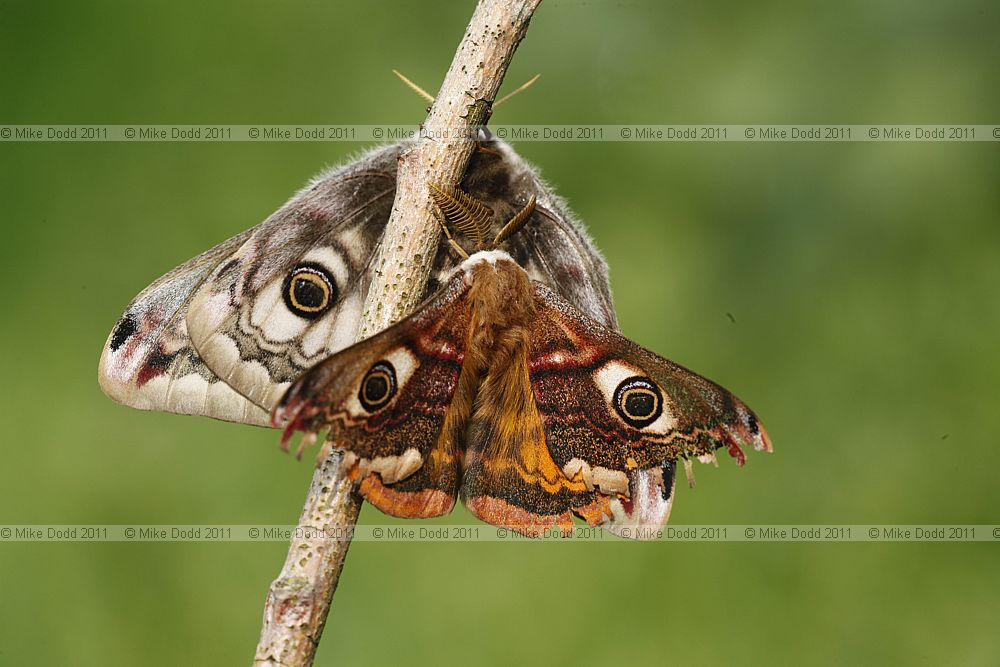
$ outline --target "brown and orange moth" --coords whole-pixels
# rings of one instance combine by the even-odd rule
[[[272,425],[285,427],[284,444],[296,429],[312,433],[329,428],[325,447],[345,450],[342,468],[367,500],[390,516],[430,518],[450,512],[458,495],[477,518],[533,537],[554,529],[566,534],[572,530],[573,515],[627,537],[650,536],[667,521],[672,504],[677,461],[710,460],[721,446],[742,465],[745,445],[770,452],[770,440],[754,413],[729,392],[714,383],[647,350],[580,311],[543,284],[534,280],[498,245],[530,223],[536,203],[532,197],[486,245],[491,215],[489,209],[458,189],[431,187],[443,215],[457,230],[476,241],[477,252],[469,256],[448,232],[450,246],[466,257],[440,289],[400,323],[315,365],[292,385],[275,410]]]
[[[104,345],[99,371],[100,386],[114,399],[134,407],[198,415],[265,426],[284,426],[286,431],[330,429],[325,446],[344,449],[344,469],[367,500],[390,515],[427,518],[449,512],[458,494],[478,518],[531,535],[570,529],[573,515],[631,537],[647,535],[630,527],[660,527],[669,517],[677,464],[712,460],[722,446],[742,464],[744,445],[770,451],[770,442],[754,414],[727,390],[625,339],[618,332],[604,261],[584,231],[532,168],[501,141],[492,140],[475,154],[460,188],[441,188],[436,198],[451,226],[480,250],[469,256],[451,236],[440,244],[425,301],[409,318],[361,343],[351,346],[394,195],[397,158],[405,143],[384,147],[318,177],[262,223],[197,256],[155,281],[128,305]]]

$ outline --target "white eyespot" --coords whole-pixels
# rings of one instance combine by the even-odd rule
[[[677,422],[669,398],[657,384],[650,379],[642,369],[621,360],[611,360],[595,372],[592,377],[605,399],[610,411],[624,424],[641,431],[664,436],[675,427]]]
[[[358,385],[347,401],[347,413],[354,418],[365,419],[390,405],[412,376],[419,364],[416,356],[405,347],[398,347],[389,351],[377,360],[360,379]]]

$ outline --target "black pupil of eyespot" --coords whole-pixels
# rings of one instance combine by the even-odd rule
[[[382,360],[371,367],[365,376],[358,391],[358,399],[363,409],[370,413],[374,413],[388,405],[397,392],[395,369],[388,360]]]
[[[639,376],[635,376],[624,379],[615,390],[612,406],[620,418],[634,428],[642,429],[655,423],[660,417],[664,410],[662,393],[657,385],[647,377]]]
[[[640,418],[647,417],[653,413],[655,409],[655,397],[650,393],[646,391],[632,391],[626,396],[624,410],[630,415]]]
[[[307,278],[299,277],[294,280],[293,286],[295,301],[303,307],[308,308],[319,308],[323,306],[326,297],[325,292],[321,286],[316,282],[319,278]]]
[[[365,391],[366,397],[371,403],[376,403],[384,399],[389,390],[389,385],[387,377],[382,374],[370,376],[366,382]]]
[[[322,317],[337,302],[337,288],[335,280],[328,270],[316,263],[305,263],[297,266],[286,277],[282,287],[282,293],[285,304],[289,311],[302,318],[312,320]]]

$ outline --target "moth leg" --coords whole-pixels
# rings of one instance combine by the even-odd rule
[[[435,215],[435,217],[442,229],[451,247],[464,259],[469,259],[469,254],[453,238],[447,225],[441,217]]]
[[[303,454],[306,449],[317,441],[317,435],[314,431],[306,434],[301,438],[300,443],[296,451],[295,456],[296,460],[301,460]]]
[[[686,455],[683,460],[683,465],[685,470],[685,474],[688,481],[689,488],[695,488],[696,484],[695,476],[693,466],[693,461],[689,458]]]
[[[493,149],[488,146],[488,142],[493,141],[492,137],[488,136],[484,137],[485,133],[481,132],[479,137],[476,141],[476,149],[480,152],[499,157],[503,155],[498,151]]]

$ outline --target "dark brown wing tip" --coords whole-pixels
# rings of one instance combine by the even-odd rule
[[[737,400],[736,409],[737,419],[721,424],[721,446],[726,446],[729,454],[736,459],[739,466],[743,466],[747,460],[742,447],[752,446],[754,450],[769,453],[773,452],[773,445],[767,432],[753,411]]]
[[[314,433],[319,430],[316,419],[323,410],[307,397],[303,396],[301,379],[288,389],[272,412],[270,422],[273,427],[283,429],[279,444],[284,451],[288,451],[288,444],[296,431]]]
[[[760,421],[754,412],[741,402],[739,405],[740,426],[744,439],[751,444],[755,450],[769,453],[773,452],[773,446],[770,438],[764,426]]]

